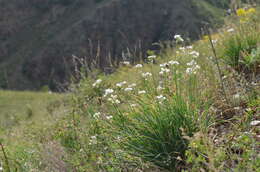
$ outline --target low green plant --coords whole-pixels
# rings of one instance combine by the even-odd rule
[[[255,22],[253,17],[251,13],[250,13],[250,16],[243,20],[239,22],[235,28],[229,29],[229,32],[233,32],[225,35],[224,42],[223,58],[227,64],[231,66],[236,70],[241,73],[242,72],[247,74],[250,73],[255,73],[259,72],[258,66],[260,63],[259,51],[260,47],[259,48],[260,37],[259,26],[260,25]],[[249,14],[245,13],[242,17],[248,16]],[[234,32],[233,34],[234,30],[238,30]]]

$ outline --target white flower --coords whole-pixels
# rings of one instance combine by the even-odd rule
[[[120,104],[121,102],[116,98],[119,96],[115,95],[111,95],[110,99],[109,97],[108,100],[109,101],[114,104]]]
[[[185,51],[185,47],[180,47],[179,50],[184,51]]]
[[[170,71],[170,69],[166,68],[161,68],[161,72],[160,70],[159,74],[162,75],[165,73],[169,73]]]
[[[188,46],[185,48],[189,49],[193,49],[193,46]]]
[[[130,65],[130,62],[128,61],[123,61],[122,63],[125,65]]]
[[[3,167],[1,165],[0,167],[0,171],[3,171]]]
[[[124,82],[120,82],[116,84],[117,87],[121,87],[127,83],[126,81],[122,81]]]
[[[196,58],[200,55],[199,52],[195,51],[193,51],[188,54],[192,55],[195,59]]]
[[[260,121],[258,120],[254,120],[256,121],[253,121],[249,124],[252,126],[256,126],[260,124]]]
[[[174,35],[174,39],[177,41],[182,42],[185,40],[180,36],[182,35]]]
[[[129,91],[133,91],[133,88],[129,87],[127,88],[125,88],[124,91],[128,92]]]
[[[168,62],[170,65],[176,65],[174,64],[179,65],[179,62],[177,61],[172,60]]]
[[[213,40],[212,39],[212,43],[216,44],[218,41],[217,39]]]
[[[233,28],[231,28],[226,31],[228,32],[234,32],[236,30]]]
[[[113,93],[115,91],[112,89],[106,89],[105,92],[104,97],[106,97],[108,95]]]
[[[89,145],[92,145],[97,144],[97,136],[95,135],[90,137]]]
[[[94,87],[98,86],[102,81],[103,80],[99,79],[95,81],[92,85]]]
[[[136,105],[138,104],[132,104],[129,106],[134,107],[138,106]]]
[[[151,60],[156,58],[156,55],[152,55],[147,57],[150,61]]]
[[[165,67],[169,64],[166,63],[162,63],[164,64],[160,64],[160,67]]]
[[[153,75],[149,72],[145,72],[147,73],[142,73],[142,77],[144,77],[144,78],[152,76]]]
[[[186,71],[187,74],[192,74],[193,73],[193,69],[191,68],[187,68]]]
[[[235,99],[239,99],[240,98],[240,94],[238,93],[239,94],[235,94],[234,97]]]
[[[106,116],[106,119],[110,120],[111,119],[114,117],[110,115],[111,116]]]
[[[197,64],[195,60],[190,61],[192,62],[187,63],[188,66],[193,66]]]
[[[138,94],[145,94],[147,92],[144,90],[140,90],[142,91],[138,91]]]
[[[135,65],[135,68],[142,68],[144,66],[142,64],[139,64]]]
[[[131,84],[127,87],[136,87],[138,85],[135,83]]]
[[[117,95],[113,95],[112,93],[111,98],[113,99],[117,99],[118,96]]]
[[[157,88],[158,92],[159,91],[163,89],[163,87],[159,86]]]
[[[120,104],[121,102],[117,99],[115,100],[114,101],[115,104]]]
[[[198,65],[197,65],[193,68],[196,70],[202,68]]]
[[[99,118],[101,114],[100,112],[96,112],[93,116],[95,119]]]
[[[156,99],[160,102],[164,101],[165,99],[166,101],[166,97],[162,96],[164,95],[158,95],[160,96],[156,96]]]

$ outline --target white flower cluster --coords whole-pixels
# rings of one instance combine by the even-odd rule
[[[128,85],[128,87],[136,87],[138,85],[135,83]]]
[[[130,62],[128,61],[123,61],[122,64],[126,65],[130,65]]]
[[[174,39],[178,42],[184,42],[184,39],[180,36],[182,35],[174,35]]]
[[[113,118],[113,116],[109,115],[105,117],[107,118],[105,119],[109,120]]]
[[[189,74],[196,74],[197,70],[200,69],[200,66],[196,64],[198,63],[194,60],[193,60],[190,62],[186,64],[189,66],[186,70],[186,73]]]
[[[234,28],[230,28],[226,31],[229,32],[234,32],[236,30]]]
[[[91,136],[89,141],[89,145],[96,145],[97,143],[97,136],[95,135],[93,136]]]
[[[116,84],[117,87],[121,87],[126,84],[128,83],[125,81],[123,81]]]
[[[258,120],[254,120],[256,121],[251,121],[250,125],[253,126],[255,126],[260,125],[260,121]]]
[[[177,61],[172,60],[167,63],[170,65],[179,65],[179,62]]]
[[[195,51],[191,51],[189,54],[191,55],[195,58],[199,57],[200,53],[199,55],[199,52]]]
[[[161,103],[165,100],[166,100],[166,97],[162,95],[158,95],[160,96],[156,96],[156,98],[160,104]]]
[[[128,87],[124,89],[124,91],[129,92],[129,91],[133,91],[134,89],[132,87]]]
[[[156,58],[156,55],[151,55],[147,57],[149,60],[152,60]]]
[[[170,72],[170,69],[166,68],[161,68],[161,72],[160,70],[159,74],[162,75],[166,74]]]
[[[102,81],[103,80],[99,79],[95,81],[92,85],[94,87],[98,87],[99,85]]]
[[[142,68],[144,66],[142,64],[139,64],[135,65],[135,68]]]
[[[145,78],[153,76],[152,75],[152,73],[148,72],[144,72],[146,73],[142,73],[142,77]]]
[[[184,47],[180,47],[179,50],[182,50],[180,51],[185,52],[186,48]]]
[[[163,90],[163,87],[159,85],[157,88],[157,91]]]
[[[114,91],[115,90],[108,88],[110,89],[106,89],[105,92],[104,97],[108,96],[108,95],[113,93]]]
[[[96,119],[100,118],[101,114],[100,112],[97,112],[92,116]]]
[[[191,44],[190,46],[186,46],[186,49],[193,49],[193,46]]]
[[[160,67],[166,67],[172,65],[179,65],[179,62],[177,61],[172,60],[170,61],[169,62],[160,64]]]
[[[192,62],[187,63],[188,66],[192,66],[197,65],[196,61],[194,60],[190,61]]]
[[[132,107],[132,108],[137,106],[137,104],[131,104],[130,107]]]
[[[116,95],[115,95],[112,94],[108,99],[108,101],[112,103],[113,104],[119,104],[122,103],[118,100],[118,96]]]
[[[162,63],[164,64],[160,64],[160,67],[165,67],[169,64],[166,63]]]
[[[146,94],[146,91],[144,90],[140,90],[142,91],[138,91],[138,94]]]

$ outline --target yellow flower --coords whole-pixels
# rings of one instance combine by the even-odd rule
[[[246,12],[245,9],[241,8],[237,9],[236,12],[237,16],[242,17],[242,16],[246,16]]]
[[[204,40],[208,41],[209,40],[209,36],[208,35],[204,35],[203,37],[203,41]]]
[[[252,14],[256,13],[256,9],[254,8],[249,8],[246,13],[248,14]]]

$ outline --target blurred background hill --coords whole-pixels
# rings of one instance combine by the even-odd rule
[[[0,88],[24,90],[25,89],[38,89],[44,86],[48,86],[51,90],[56,90],[61,86],[67,85],[73,70],[72,55],[84,58],[85,62],[90,66],[95,62],[94,66],[105,71],[112,66],[118,65],[119,61],[126,60],[133,61],[142,59],[145,56],[148,49],[155,49],[159,47],[152,46],[152,43],[165,40],[172,40],[174,34],[180,34],[184,35],[192,40],[197,39],[205,22],[216,25],[220,25],[229,5],[229,0],[159,0],[60,0],[0,0]]]

